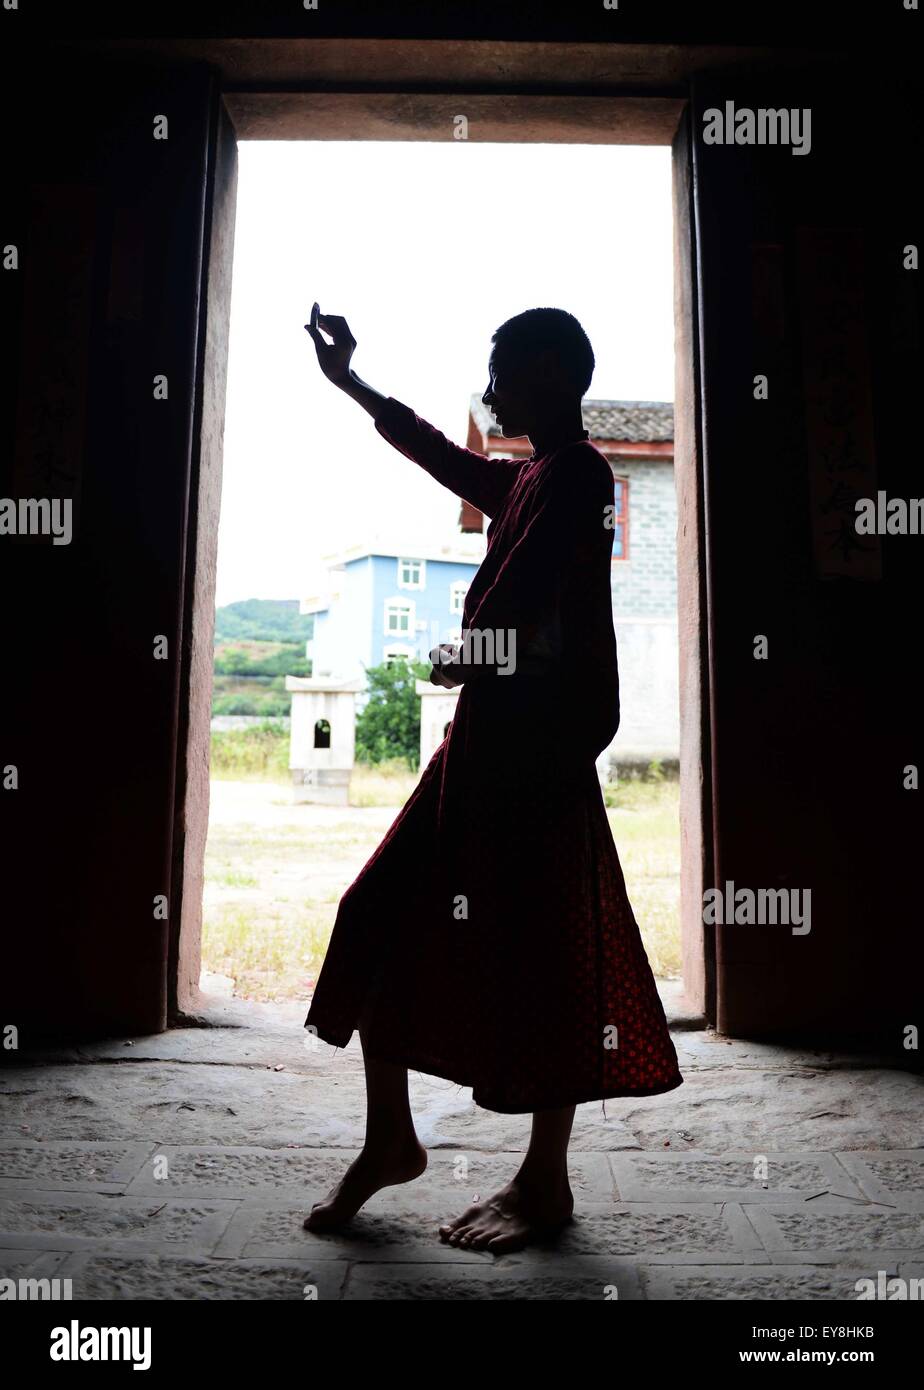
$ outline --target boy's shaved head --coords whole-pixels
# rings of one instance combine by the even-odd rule
[[[558,360],[564,382],[582,398],[589,388],[595,366],[595,358],[589,338],[579,322],[572,314],[558,308],[534,308],[510,318],[498,328],[492,337],[496,353],[504,359],[525,365],[544,352],[553,352]]]

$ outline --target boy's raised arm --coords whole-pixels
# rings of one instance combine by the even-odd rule
[[[361,379],[350,365],[356,342],[343,316],[321,315],[315,302],[309,324],[304,325],[316,347],[319,365],[326,378],[353,399],[373,417],[378,432],[401,452],[421,466],[443,485],[490,517],[495,515],[508,491],[519,465],[512,460],[496,460],[457,445],[395,398],[383,395]],[[321,329],[334,340],[329,344],[322,334]]]

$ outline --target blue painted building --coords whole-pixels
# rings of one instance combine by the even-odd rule
[[[326,591],[301,601],[301,612],[314,614],[314,636],[306,648],[314,677],[354,678],[362,675],[363,669],[401,656],[426,661],[430,650],[439,642],[461,641],[463,600],[485,550],[482,536],[459,536],[445,547],[402,548],[373,544],[328,559]]]

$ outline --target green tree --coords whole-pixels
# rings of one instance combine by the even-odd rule
[[[368,689],[368,701],[356,721],[356,756],[359,761],[375,764],[395,758],[404,758],[414,771],[419,767],[420,717],[420,700],[416,693],[415,680],[429,677],[430,667],[424,663],[398,659],[366,670]]]

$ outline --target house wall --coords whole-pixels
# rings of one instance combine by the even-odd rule
[[[616,617],[614,621],[620,676],[620,724],[615,738],[602,758],[601,775],[615,778],[621,765],[644,765],[655,760],[674,763],[679,755],[678,640],[677,618],[623,619]]]
[[[610,462],[615,476],[628,478],[629,482],[629,532],[628,559],[613,561],[611,574],[614,614],[617,618],[642,617],[676,618],[677,604],[677,575],[676,552],[677,509],[673,462],[665,460],[628,460],[611,457]]]
[[[340,592],[332,601],[329,609],[315,615],[314,637],[310,645],[313,677],[333,676],[351,679],[362,675],[364,666],[376,664],[376,633],[374,619],[374,562],[372,557],[363,557],[346,564],[336,577]]]
[[[331,675],[346,678],[362,677],[364,667],[382,664],[387,646],[411,646],[418,658],[423,661],[436,642],[461,629],[462,618],[450,612],[450,589],[455,582],[470,583],[478,566],[473,563],[426,560],[424,588],[402,588],[398,582],[398,558],[378,555],[347,562],[341,577],[341,594],[326,611],[316,616],[315,635],[311,649],[314,676]],[[385,633],[385,603],[391,599],[413,602],[415,627],[407,638]]]
[[[450,613],[450,589],[452,584],[459,581],[470,583],[477,569],[475,564],[427,559],[425,567],[425,587],[421,589],[404,589],[398,585],[398,560],[390,556],[375,556],[373,563],[372,620],[374,660],[378,663],[384,660],[384,649],[389,646],[406,644],[404,638],[385,635],[385,601],[393,599],[414,602],[416,627],[409,644],[414,648],[418,659],[424,661],[437,641],[446,640],[451,633],[461,631],[462,616]]]
[[[677,760],[680,748],[676,538],[677,506],[673,461],[664,460],[627,459],[609,455],[614,475],[628,479],[628,558],[612,562],[611,585],[620,674],[620,729],[598,764],[604,778],[615,775],[621,763],[641,764],[654,760]]]

